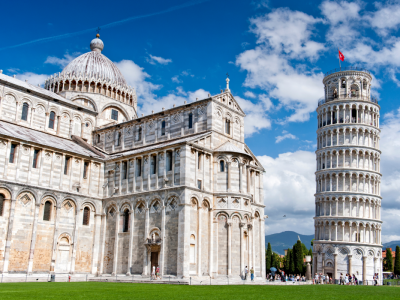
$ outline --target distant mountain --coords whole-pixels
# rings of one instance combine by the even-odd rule
[[[393,250],[391,251],[395,251],[397,245],[400,246],[400,241],[390,241],[392,242],[384,243],[383,245],[383,249],[390,248]],[[272,247],[272,244],[271,245]]]
[[[311,246],[311,241],[314,237],[314,235],[304,235],[291,231],[286,231],[284,232],[268,235],[265,236],[266,249],[269,241],[270,245],[271,243],[272,251],[282,255],[284,255],[284,249],[292,248],[293,246],[297,241],[299,236],[302,242],[307,248],[308,250]]]

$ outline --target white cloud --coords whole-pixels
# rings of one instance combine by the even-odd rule
[[[364,17],[374,29],[381,35],[385,36],[389,33],[391,29],[398,29],[400,24],[400,4],[390,4],[386,6],[377,3],[379,9],[376,11],[368,14]]]
[[[21,74],[16,74],[16,78],[17,78],[23,81],[28,80],[28,83],[36,86],[39,85],[43,86],[46,79],[50,77],[49,75],[43,74],[37,74],[30,72],[26,72]]]
[[[136,89],[136,91],[138,98],[138,102],[141,103],[148,99],[154,98],[155,96],[153,92],[162,86],[154,84],[147,80],[152,76],[145,72],[143,68],[139,66],[130,60],[122,60],[122,61],[115,63],[125,78],[128,84]]]
[[[52,56],[48,56],[45,62],[46,63],[50,64],[57,65],[63,68],[69,64],[72,60],[78,56],[79,56],[80,53],[76,52],[71,55],[67,53],[65,54],[63,58],[60,58]]]
[[[314,175],[315,169],[315,153],[307,151],[281,153],[276,159],[269,156],[256,156],[266,171],[263,176],[264,188],[264,204],[266,205],[265,212],[269,217],[266,221],[266,234],[280,232],[288,230],[298,232],[304,234],[312,234],[314,230],[313,221],[315,202],[314,198],[315,188],[315,179]],[[282,218],[283,214],[288,217]]]
[[[324,49],[324,45],[320,43],[310,40],[312,33],[313,25],[322,21],[322,19],[318,19],[299,11],[292,11],[286,8],[279,8],[270,13],[260,17],[254,18],[250,20],[252,26],[251,30],[258,38],[257,43],[268,45],[271,50],[279,53],[281,52],[293,58],[302,58],[306,57],[313,58],[318,58],[318,52]]]
[[[246,91],[244,94],[245,96],[249,98],[254,98],[252,99],[256,98],[256,96],[253,92],[249,91]]]
[[[182,87],[178,87],[176,91],[161,97],[158,97],[154,92],[162,88],[162,86],[150,82],[151,76],[143,70],[145,69],[130,60],[124,60],[114,64],[120,69],[128,84],[135,88],[138,97],[139,115],[143,114],[147,115],[152,113],[152,111],[157,112],[161,111],[163,107],[166,109],[172,108],[173,104],[182,105],[186,101],[191,102],[196,100],[196,98],[203,99],[207,97],[209,92],[202,89],[187,92],[182,89]]]
[[[276,137],[276,139],[275,143],[279,143],[286,139],[296,139],[298,138],[294,135],[284,130],[283,132],[282,130],[282,135]]]
[[[267,129],[271,128],[271,121],[267,113],[273,106],[273,105],[269,98],[265,97],[265,95],[260,95],[260,100],[255,103],[249,100],[244,99],[238,96],[234,96],[239,105],[246,114],[244,122],[245,125],[244,128],[245,137],[248,137],[255,133],[257,133],[263,129]]]
[[[174,76],[170,79],[174,82],[176,83],[180,83],[183,81],[179,80],[179,76],[177,75],[175,76]]]
[[[164,65],[168,65],[167,64],[172,62],[172,60],[170,59],[166,59],[161,57],[155,56],[154,56],[150,54],[149,56],[151,57],[147,58],[147,61],[151,64],[155,65],[157,63]]]
[[[320,6],[321,12],[325,17],[330,27],[326,35],[326,40],[333,42],[335,45],[346,45],[349,43],[354,41],[354,39],[360,35],[360,31],[353,28],[361,23],[361,18],[359,14],[361,9],[360,4],[356,2],[336,1],[324,1]]]
[[[286,121],[295,122],[303,122],[309,119],[310,113],[314,111],[320,98],[324,96],[324,92],[322,83],[323,73],[318,73],[308,72],[303,69],[292,67],[287,59],[278,54],[272,54],[262,47],[257,47],[254,49],[245,51],[237,57],[236,64],[248,72],[244,85],[253,88],[259,87],[268,92],[270,97],[275,98],[288,109],[295,112],[287,117]]]

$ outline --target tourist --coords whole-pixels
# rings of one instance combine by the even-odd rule
[[[325,277],[325,283],[328,284],[329,284],[329,277],[328,273]]]
[[[314,284],[318,284],[318,278],[319,280],[318,273],[315,273],[314,282]]]
[[[151,279],[154,280],[155,278],[155,268],[154,264],[152,268]]]
[[[254,271],[253,266],[250,271],[251,277],[251,281],[255,280],[254,279]]]
[[[159,266],[157,266],[156,271],[156,279],[161,279],[160,274],[160,270]]]
[[[245,267],[244,272],[244,280],[247,280],[248,269],[246,265]]]
[[[347,285],[349,285],[349,277],[347,273],[346,274],[344,278],[346,286]]]

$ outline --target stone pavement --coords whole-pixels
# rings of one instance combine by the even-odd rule
[[[312,281],[302,282],[291,282],[269,281],[256,277],[254,281],[248,280],[243,280],[239,277],[234,277],[220,276],[216,278],[201,277],[178,278],[175,276],[163,276],[162,279],[153,280],[148,276],[135,275],[129,276],[123,274],[119,274],[115,276],[108,275],[98,276],[87,274],[76,274],[72,275],[68,274],[56,274],[55,278],[55,282],[83,282],[87,281],[108,282],[135,283],[164,284],[195,285],[288,285],[305,285],[312,284]],[[23,274],[1,274],[1,283],[14,282],[47,282],[51,280],[51,274],[33,274],[29,275]]]

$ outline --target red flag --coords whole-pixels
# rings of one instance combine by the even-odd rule
[[[338,48],[339,55],[339,59],[342,61],[344,61],[345,56],[344,58],[344,56]]]

